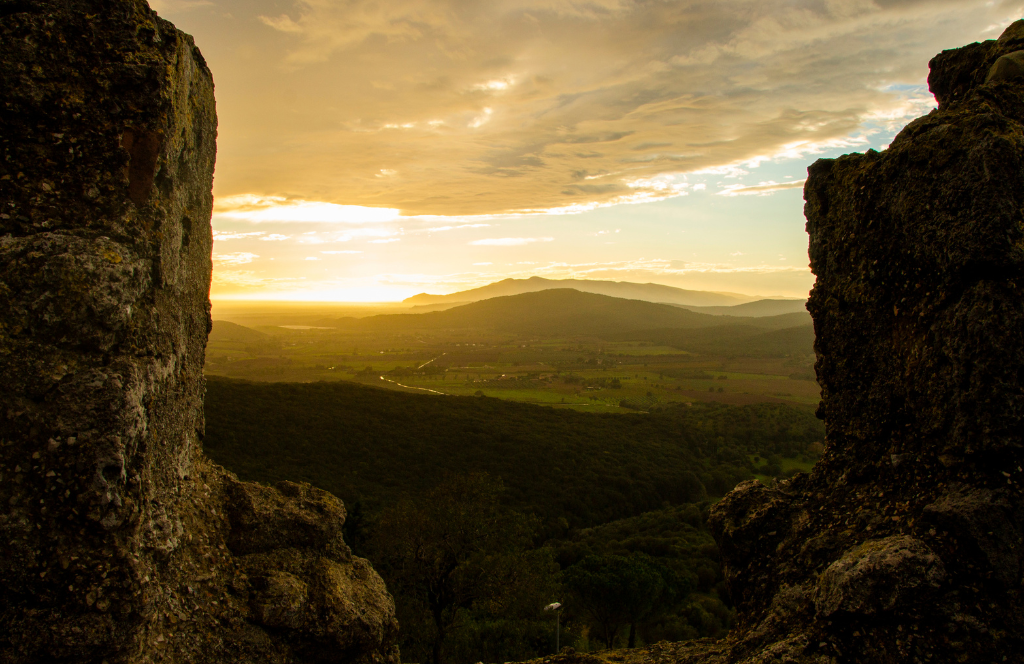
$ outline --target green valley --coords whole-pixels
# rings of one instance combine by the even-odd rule
[[[368,556],[394,593],[403,630],[402,653],[416,661],[429,660],[439,632],[426,620],[428,599],[409,570],[431,570],[432,564],[401,552],[431,551],[471,514],[485,538],[452,563],[470,603],[448,605],[443,649],[453,661],[524,659],[550,651],[552,623],[536,608],[559,597],[566,602],[563,642],[585,650],[634,641],[638,643],[719,635],[731,625],[732,611],[722,580],[717,548],[704,526],[708,506],[738,483],[758,476],[769,482],[810,466],[820,453],[824,430],[809,408],[778,403],[760,403],[738,406],[703,402],[651,404],[647,413],[608,414],[539,406],[486,397],[414,394],[339,381],[300,383],[237,380],[210,376],[207,385],[205,453],[244,479],[268,483],[284,480],[308,482],[342,497],[350,511],[344,538],[358,555]],[[657,609],[617,610],[601,622],[585,610],[587,588],[620,583],[638,573],[658,596]],[[708,380],[689,370],[669,371],[663,380]],[[474,578],[491,579],[483,586],[472,585]]]
[[[229,321],[216,320],[207,352],[206,374],[265,381],[305,382],[346,380],[402,391],[456,395],[485,395],[508,400],[599,412],[624,412],[674,403],[715,402],[736,405],[771,402],[813,407],[820,397],[813,373],[813,332],[806,312],[756,317],[698,313],[675,306],[609,297],[563,289],[495,298],[437,312],[371,315],[364,309],[355,316],[336,318],[311,315],[287,325],[268,325],[267,317],[248,328]],[[757,311],[749,305],[739,305],[743,311]]]

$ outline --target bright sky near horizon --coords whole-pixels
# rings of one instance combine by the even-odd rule
[[[214,215],[214,299],[390,301],[422,292],[449,293],[511,277],[615,279],[766,296],[805,296],[814,280],[807,267],[801,184],[814,159],[885,146],[905,123],[935,107],[926,83],[928,60],[941,50],[995,37],[1024,11],[1022,0],[149,0],[154,9],[194,37],[215,74],[220,127]]]

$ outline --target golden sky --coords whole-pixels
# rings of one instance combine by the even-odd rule
[[[935,106],[926,88],[927,62],[937,51],[996,36],[1022,13],[1022,3],[979,0],[474,0],[150,0],[155,10],[195,36],[215,75],[220,123],[215,216],[215,297],[357,300],[398,299],[421,291],[451,292],[509,276],[607,278],[766,295],[804,295],[810,286],[799,188],[807,165],[817,158],[884,146],[905,123]]]

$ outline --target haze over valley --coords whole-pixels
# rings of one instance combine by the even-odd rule
[[[656,404],[701,401],[729,403],[784,402],[809,405],[817,402],[818,390],[813,378],[813,333],[809,316],[800,301],[760,301],[716,309],[713,314],[672,305],[610,297],[564,287],[497,297],[426,313],[417,305],[406,310],[423,312],[369,314],[373,309],[350,311],[356,315],[332,317],[330,307],[299,314],[281,310],[282,324],[273,325],[273,312],[235,313],[234,321],[216,319],[207,352],[207,374],[266,381],[348,380],[395,390],[454,395],[484,394],[504,399],[603,412],[643,411]],[[696,294],[701,302],[717,294]]]

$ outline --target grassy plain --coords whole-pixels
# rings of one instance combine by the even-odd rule
[[[272,382],[354,381],[400,391],[465,395],[482,394],[507,400],[598,412],[627,412],[620,404],[640,399],[650,403],[713,401],[737,406],[770,401],[811,407],[819,401],[819,389],[812,377],[812,356],[752,357],[691,353],[642,341],[607,341],[593,338],[545,339],[462,331],[395,334],[370,333],[330,328],[265,326],[253,327],[262,335],[257,341],[236,339],[243,335],[217,334],[216,326],[207,349],[207,374]]]

